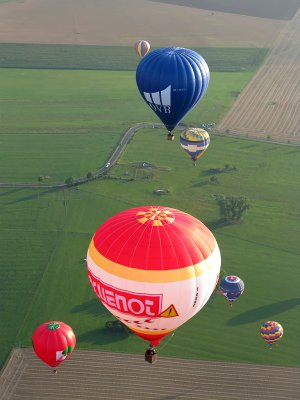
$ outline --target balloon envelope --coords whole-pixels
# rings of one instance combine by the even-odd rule
[[[280,323],[279,323],[275,321],[267,321],[261,326],[260,330],[260,334],[263,339],[268,343],[271,345],[275,342],[279,340],[280,340],[283,335],[283,328]]]
[[[210,138],[208,132],[201,128],[189,128],[182,132],[180,136],[180,143],[182,148],[188,155],[193,161],[195,161],[202,156],[205,151],[208,147],[210,143]]]
[[[45,363],[52,367],[56,367],[71,355],[76,345],[76,337],[71,327],[64,323],[59,321],[50,321],[44,323],[37,327],[32,337],[33,348],[37,356]]]
[[[144,40],[139,40],[139,41],[135,43],[135,50],[137,54],[141,57],[144,57],[150,50],[150,46],[149,42],[148,42]]]
[[[204,95],[207,89],[210,75],[206,61],[199,54],[192,50],[178,47],[172,48],[160,48],[152,51],[140,61],[136,71],[136,80],[138,88],[144,100],[160,119],[170,133],[184,117],[197,103]]]
[[[223,296],[227,298],[229,302],[232,302],[238,299],[243,292],[245,287],[244,283],[239,277],[232,275],[223,278],[220,284],[220,289]]]
[[[162,338],[195,315],[205,305],[217,284],[221,261],[220,253],[215,237],[204,224],[189,214],[172,208],[156,206],[144,206],[123,211],[104,222],[96,232],[90,244],[87,255],[87,265],[90,282],[97,296],[107,309],[140,337],[157,345]]]

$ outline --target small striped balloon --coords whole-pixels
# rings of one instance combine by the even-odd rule
[[[283,335],[283,328],[280,323],[279,323],[275,321],[267,321],[265,322],[264,322],[260,329],[260,335],[271,347],[273,343],[274,343],[281,339]]]
[[[208,132],[201,128],[189,128],[181,133],[180,138],[180,143],[182,148],[188,155],[195,164],[196,160],[204,154],[210,143],[210,138]]]
[[[139,40],[139,41],[135,43],[135,50],[140,57],[144,57],[150,50],[150,46],[149,42],[148,42],[144,40]]]

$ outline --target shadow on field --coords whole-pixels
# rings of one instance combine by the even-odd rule
[[[297,150],[293,150],[286,153],[286,154],[290,154],[299,153],[300,151],[299,149],[295,149]]]
[[[49,194],[63,190],[60,188],[51,188],[47,190],[40,191],[40,188],[38,188],[38,192],[30,195],[19,198],[13,201],[8,203],[9,205],[14,204],[29,200],[38,199]],[[23,188],[20,190],[29,191],[27,190],[32,190],[32,188]]]
[[[278,302],[259,307],[246,312],[240,314],[234,317],[227,321],[227,325],[238,325],[257,321],[264,320],[271,320],[276,318],[278,314],[297,306],[300,305],[300,298],[294,298],[287,300]]]
[[[219,219],[221,220],[206,222],[206,226],[211,230],[213,231],[213,230],[224,227],[229,225],[233,225],[233,223],[229,221],[223,220],[225,219]]]
[[[239,148],[244,149],[246,149],[256,147],[259,145],[256,143],[253,144],[253,143],[250,144],[244,145]]]
[[[0,197],[10,195],[23,190],[22,188],[15,188],[11,190],[6,190],[9,188],[0,188],[4,190],[2,191],[0,191]]]
[[[199,181],[201,182],[197,182],[192,185],[192,187],[201,187],[205,186],[209,184],[209,181]]]
[[[111,315],[108,311],[101,303],[98,299],[93,299],[81,304],[79,304],[74,307],[71,311],[71,313],[77,313],[82,312],[97,316],[99,316],[98,317],[107,315],[111,316]]]
[[[96,329],[89,331],[77,336],[77,341],[80,346],[80,343],[84,342],[97,345],[103,345],[123,340],[127,338],[128,337],[128,333],[124,331],[121,332],[117,331],[112,331],[108,329],[104,328],[98,328],[100,329]]]

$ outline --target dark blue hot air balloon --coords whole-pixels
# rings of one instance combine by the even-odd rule
[[[223,278],[220,284],[220,290],[223,296],[226,297],[231,306],[233,301],[237,300],[243,292],[245,286],[243,281],[239,277],[232,275]]]
[[[208,66],[204,59],[196,52],[189,49],[177,47],[171,48],[160,48],[152,51],[141,60],[136,71],[136,80],[138,88],[143,98],[161,120],[169,132],[168,139],[173,140],[174,137],[172,131],[178,124],[192,109],[204,95],[208,87],[210,74]]]

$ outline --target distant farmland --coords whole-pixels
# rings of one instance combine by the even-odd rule
[[[282,20],[275,20],[260,14],[264,7],[256,0],[251,8],[257,11],[250,16],[228,13],[225,8],[219,8],[219,12],[197,8],[192,8],[189,1],[181,2],[184,6],[161,2],[129,0],[104,0],[100,1],[92,0],[45,0],[41,1],[23,0],[22,2],[16,1],[0,4],[0,40],[4,43],[37,43],[60,44],[88,44],[113,46],[132,46],[137,39],[146,38],[154,47],[171,46],[200,47],[271,47],[286,23],[284,19],[291,4],[296,0],[278,0],[274,5],[272,0],[272,5],[269,9],[275,14],[282,15]],[[215,4],[227,4],[228,2],[217,0],[208,2]],[[246,0],[241,3],[245,8]],[[234,7],[239,3],[235,0]],[[254,2],[247,1],[248,5]],[[234,11],[231,6],[230,12]]]
[[[20,44],[0,43],[0,68],[19,68],[42,69],[62,69],[97,70],[134,71],[140,59],[135,52],[132,46],[113,46],[53,44]],[[264,48],[192,48],[205,58],[212,72],[235,72],[254,71],[261,65],[269,50]]]
[[[280,40],[270,55],[244,91],[241,94],[230,111],[225,117],[218,127],[218,130],[233,133],[233,134],[272,139],[280,142],[300,144],[300,52],[299,48],[300,38],[300,12],[299,10],[294,19],[290,22]]]
[[[255,17],[277,19],[291,19],[297,11],[300,5],[299,0],[246,0],[169,0],[147,0],[150,1],[160,3],[166,3],[174,5],[203,9],[221,12],[239,14]]]

